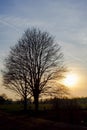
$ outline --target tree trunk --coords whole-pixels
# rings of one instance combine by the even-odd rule
[[[37,94],[35,97],[34,95],[34,100],[35,108],[35,112],[38,113],[39,105],[39,96]]]
[[[25,95],[24,100],[24,112],[28,111],[27,110],[27,97]]]
[[[24,112],[28,111],[27,110],[27,92],[26,81],[26,77],[24,77],[25,81],[25,88],[24,101]]]

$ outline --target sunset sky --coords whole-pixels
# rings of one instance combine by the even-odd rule
[[[80,97],[81,96],[87,96],[87,0],[0,0],[0,70],[3,69],[4,59],[8,54],[10,49],[10,46],[12,46],[16,44],[18,39],[22,37],[23,32],[29,27],[33,27],[31,26],[38,27],[43,31],[47,31],[54,36],[55,36],[55,40],[61,45],[63,53],[64,53],[65,60],[65,64],[67,67],[69,71],[66,75],[73,75],[74,79],[75,78],[73,82],[75,82],[75,83],[71,85],[67,83],[66,84],[70,89],[71,95]],[[2,83],[1,74],[0,75],[0,84],[1,82],[0,89],[0,94],[5,93],[10,97],[12,96],[13,97],[13,93],[9,92],[2,87]],[[15,93],[14,97],[16,97]],[[71,77],[72,80],[72,76]]]

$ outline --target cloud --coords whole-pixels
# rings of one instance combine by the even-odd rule
[[[59,43],[62,47],[62,51],[63,51],[66,63],[69,67],[71,66],[80,65],[80,67],[85,69],[86,71],[87,65],[87,53],[86,48],[87,50],[87,45],[83,44],[85,45],[79,44],[81,45],[70,43],[68,43],[61,41]]]

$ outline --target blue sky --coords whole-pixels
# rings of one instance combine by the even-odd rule
[[[15,44],[16,44],[18,39],[22,37],[23,32],[29,27],[33,27],[32,26],[38,27],[44,31],[45,30],[49,32],[53,35],[55,36],[55,40],[61,45],[65,56],[65,61],[66,65],[73,73],[77,73],[81,77],[81,81],[78,83],[78,87],[80,84],[80,88],[73,88],[72,93],[73,93],[77,96],[87,96],[87,84],[86,80],[87,74],[87,0],[0,0],[0,69],[4,68],[3,67],[3,60],[9,52],[9,48]],[[5,92],[3,88],[1,88],[1,92]]]

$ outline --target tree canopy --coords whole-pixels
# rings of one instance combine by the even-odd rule
[[[22,37],[15,46],[12,47],[8,56],[5,61],[5,69],[3,73],[3,79],[5,87],[16,92],[17,93],[21,96],[22,96],[25,102],[25,106],[26,108],[26,104],[27,98],[32,96],[34,97],[35,109],[38,110],[38,100],[40,96],[40,95],[47,94],[53,94],[58,91],[55,91],[54,93],[54,86],[55,82],[64,77],[64,73],[66,70],[64,66],[64,60],[60,45],[57,43],[55,41],[54,37],[47,32],[41,31],[40,29],[34,28],[30,28],[32,29],[27,29],[24,33]],[[58,88],[60,87],[60,84],[57,84]]]

